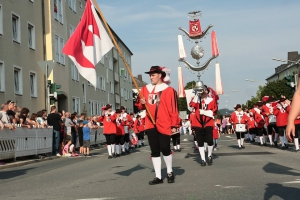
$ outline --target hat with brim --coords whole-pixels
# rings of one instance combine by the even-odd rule
[[[162,77],[165,77],[166,75],[166,74],[163,70],[162,72],[162,68],[158,66],[152,66],[150,69],[150,71],[144,73],[148,74],[152,74],[157,73],[162,74]]]
[[[235,105],[234,109],[237,110],[237,109],[242,107],[240,106],[242,105],[239,104]]]
[[[109,104],[105,105],[107,106],[102,107],[102,111],[105,110],[107,110],[111,108],[112,106]]]
[[[120,109],[116,109],[116,111],[114,111],[118,114],[122,112],[121,111]]]

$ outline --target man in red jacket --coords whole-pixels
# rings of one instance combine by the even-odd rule
[[[195,116],[193,120],[192,121],[192,127],[195,131],[196,135],[196,139],[199,147],[199,152],[202,160],[201,162],[201,166],[206,166],[206,162],[204,146],[204,142],[206,142],[208,146],[208,160],[207,164],[212,166],[213,160],[212,162],[213,140],[213,129],[215,125],[214,122],[214,115],[216,115],[218,109],[216,101],[214,98],[208,96],[210,91],[206,85],[204,85],[204,90],[197,93],[195,97],[193,98],[189,104],[189,106],[195,109]]]
[[[145,105],[147,105],[152,116],[154,120],[154,124],[151,120],[148,111],[145,120],[145,131],[147,135],[151,151],[152,161],[154,168],[156,176],[149,184],[152,185],[163,183],[161,175],[161,163],[160,152],[162,152],[167,168],[167,177],[168,183],[174,183],[174,176],[172,168],[172,158],[170,144],[171,133],[176,132],[180,122],[179,114],[178,110],[177,93],[172,87],[168,86],[168,83],[170,83],[170,78],[168,69],[163,67],[157,66],[152,66],[148,72],[144,72],[150,75],[151,84],[145,85],[141,90],[142,95],[143,93],[144,98],[138,98],[136,105],[140,110],[145,110]]]

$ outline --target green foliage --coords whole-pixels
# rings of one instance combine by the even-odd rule
[[[193,89],[195,87],[196,83],[196,81],[190,81],[192,82],[188,82],[185,87],[184,89],[187,89],[185,90],[189,89]]]
[[[261,92],[261,96],[274,96],[275,100],[278,100],[282,94],[283,95],[287,97],[285,98],[291,99],[293,95],[293,92],[291,87],[286,85],[286,80],[282,79],[284,80],[279,80],[272,82],[267,83],[266,85]]]
[[[186,98],[178,98],[178,101],[179,111],[188,111]]]

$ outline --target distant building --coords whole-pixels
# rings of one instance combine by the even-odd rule
[[[299,77],[295,74],[298,74],[300,69],[299,68],[299,64],[295,64],[292,62],[290,61],[299,61],[300,59],[300,54],[298,54],[298,51],[294,51],[292,52],[288,52],[288,54],[287,58],[288,62],[286,64],[282,64],[275,68],[275,73],[266,79],[267,82],[270,82],[283,79],[287,76],[291,75],[295,75],[296,79]],[[297,84],[297,79],[296,82]]]
[[[46,86],[47,80],[62,86],[60,87],[56,104],[59,110],[63,110],[80,113],[84,112],[90,115],[101,115],[101,107],[107,104],[112,104],[113,109],[123,106],[129,111],[133,111],[132,94],[132,85],[130,77],[121,58],[115,48],[108,52],[96,66],[97,78],[97,85],[95,89],[86,79],[82,78],[73,62],[66,56],[62,53],[62,49],[68,39],[73,33],[80,20],[84,10],[86,2],[85,0],[42,0],[30,0],[14,1],[0,0],[0,102],[4,102],[7,100],[16,100],[18,105],[29,108],[31,112],[35,112],[44,108],[49,108]],[[115,38],[130,68],[131,68],[131,57],[133,54],[123,41],[112,31]],[[46,79],[44,74],[37,63],[39,61],[54,61],[54,68]]]

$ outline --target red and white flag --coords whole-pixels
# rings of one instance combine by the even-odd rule
[[[65,45],[62,52],[69,56],[76,66],[80,74],[92,84],[96,87],[96,71],[95,66],[101,59],[113,46],[113,44],[110,38],[98,16],[94,7],[91,0],[87,0],[85,9],[82,18],[74,32]]]
[[[218,56],[220,55],[217,42],[215,31],[212,31],[211,35],[212,45],[212,56]]]

